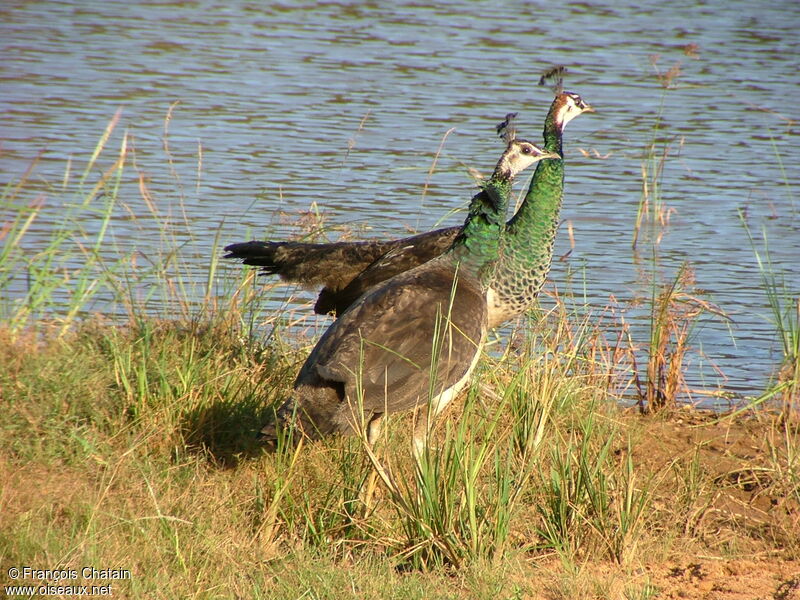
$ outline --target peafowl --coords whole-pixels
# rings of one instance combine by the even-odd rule
[[[244,264],[263,267],[262,273],[279,274],[284,280],[298,282],[310,287],[323,285],[315,306],[315,312],[340,314],[371,286],[425,262],[447,250],[460,231],[461,227],[449,227],[395,240],[313,244],[298,242],[273,242],[253,241],[227,245],[225,258],[240,258]],[[563,197],[564,174],[562,136],[564,128],[576,115],[595,111],[575,93],[559,92],[552,103],[545,121],[544,132],[545,150],[559,154],[559,158],[544,160],[538,165],[524,200],[515,216],[507,223],[504,234],[504,245],[490,293],[489,326],[493,328],[522,313],[529,308],[542,286],[549,270],[559,213]]]
[[[558,159],[544,160],[538,164],[524,199],[516,213],[508,222],[503,233],[503,248],[491,286],[489,305],[489,327],[493,328],[523,313],[531,307],[544,283],[550,268],[564,190],[564,165],[562,147],[563,130],[572,119],[585,112],[595,111],[575,93],[560,91],[552,103],[545,120],[544,131],[544,150],[558,154]]]
[[[559,158],[557,154],[545,152],[529,142],[511,139],[492,176],[472,200],[467,218],[448,250],[436,258],[387,280],[372,288],[353,304],[326,330],[300,370],[290,396],[276,411],[276,419],[263,428],[261,440],[275,442],[282,431],[298,429],[312,440],[335,433],[351,434],[365,430],[369,444],[374,443],[384,414],[411,409],[431,401],[428,411],[423,411],[414,433],[414,448],[418,454],[426,443],[429,420],[441,411],[466,383],[477,362],[487,331],[487,293],[499,254],[500,240],[513,177],[523,169],[543,159]]]

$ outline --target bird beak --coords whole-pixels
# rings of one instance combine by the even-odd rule
[[[541,155],[541,159],[561,159],[561,156],[557,153],[550,152],[546,152]]]
[[[583,112],[595,113],[597,112],[592,106],[587,103],[584,103],[585,105],[583,109]]]

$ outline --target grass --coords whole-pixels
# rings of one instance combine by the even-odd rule
[[[739,215],[754,254],[762,281],[762,285],[771,313],[771,317],[780,345],[782,359],[775,384],[770,386],[773,392],[780,392],[782,398],[784,416],[796,422],[800,421],[800,297],[793,296],[791,287],[787,282],[784,274],[776,271],[771,262],[766,232],[762,231],[762,250],[760,250],[748,226],[744,214],[740,211]]]
[[[660,286],[655,284],[656,275],[652,274],[653,286],[649,303],[650,312],[648,324],[649,338],[646,348],[646,364],[644,370],[638,367],[636,352],[631,353],[638,404],[642,412],[656,412],[664,409],[677,407],[682,396],[688,392],[684,377],[685,368],[684,362],[691,347],[692,333],[701,316],[706,315],[727,320],[727,315],[718,307],[692,292],[694,277],[688,263],[683,263],[672,280]]]
[[[336,438],[264,452],[254,435],[287,392],[314,336],[300,335],[305,314],[265,307],[271,287],[242,269],[224,273],[212,257],[198,279],[187,222],[162,213],[137,166],[127,132],[111,158],[105,159],[118,117],[113,118],[78,177],[69,163],[59,186],[40,194],[30,171],[4,189],[1,203],[10,217],[3,225],[0,258],[0,403],[0,585],[12,584],[7,567],[26,565],[43,569],[119,568],[131,570],[131,580],[111,581],[114,597],[149,598],[615,598],[645,599],[692,593],[709,581],[746,587],[759,597],[789,597],[800,557],[800,432],[787,414],[784,391],[797,394],[797,300],[770,264],[768,250],[753,246],[786,360],[764,396],[784,398],[779,411],[743,409],[727,416],[683,409],[677,403],[692,327],[701,314],[720,312],[693,292],[690,269],[682,266],[665,284],[652,283],[650,341],[642,352],[630,342],[614,308],[593,311],[572,294],[554,296],[552,309],[538,313],[482,359],[476,379],[433,428],[431,448],[417,464],[409,453],[413,415],[391,416],[373,455],[358,438]],[[160,231],[161,248],[148,257],[125,249],[114,237],[113,215],[120,210]],[[33,255],[22,250],[33,223],[48,210],[64,211],[64,222]],[[142,211],[120,200],[129,173],[144,201]],[[651,411],[625,410],[634,390]],[[94,301],[112,307],[107,316],[90,314]],[[364,493],[371,478],[377,482],[369,500]],[[376,479],[377,460],[388,469]]]
[[[681,74],[681,63],[677,62],[665,72],[661,72],[658,67],[659,55],[650,56],[650,62],[663,91],[652,128],[652,138],[646,146],[641,165],[642,192],[639,201],[632,240],[632,247],[634,251],[638,247],[640,232],[646,225],[656,246],[661,240],[664,232],[664,228],[668,226],[673,209],[667,206],[662,196],[662,181],[664,170],[670,157],[675,139],[663,131],[662,124],[663,113],[668,92]]]
[[[541,581],[559,581],[548,598],[596,598],[596,578],[617,580],[631,597],[645,597],[654,586],[633,575],[643,569],[657,579],[659,564],[682,565],[684,555],[748,556],[762,551],[786,560],[798,557],[797,520],[800,515],[800,433],[770,413],[722,424],[696,413],[644,418],[623,409],[587,375],[575,375],[572,355],[539,352],[540,345],[562,343],[544,322],[519,353],[484,360],[482,382],[472,386],[463,405],[451,409],[434,432],[434,448],[417,469],[410,452],[411,415],[392,416],[377,451],[391,468],[393,486],[378,485],[371,505],[362,504],[360,492],[372,466],[359,439],[334,438],[278,454],[263,453],[252,441],[270,402],[287,389],[303,353],[272,342],[251,352],[235,327],[150,322],[130,329],[90,321],[60,336],[4,334],[0,381],[5,409],[0,416],[0,465],[3,481],[0,545],[4,565],[40,565],[48,568],[115,567],[132,569],[132,581],[114,584],[121,597],[251,597],[255,598],[428,597],[530,597]],[[605,574],[590,574],[588,565],[605,565]],[[574,349],[584,356],[595,349],[588,344]]]

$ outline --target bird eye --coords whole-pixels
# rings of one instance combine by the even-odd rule
[[[528,146],[523,146],[521,150],[522,153],[527,155],[532,153],[532,148]]]

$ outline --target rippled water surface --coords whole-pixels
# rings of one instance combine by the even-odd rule
[[[569,65],[567,88],[578,92],[599,111],[572,122],[566,133],[567,185],[557,256],[549,285],[576,290],[600,310],[612,297],[622,303],[648,296],[654,238],[659,270],[668,279],[688,260],[704,297],[720,306],[732,320],[704,319],[695,332],[690,384],[754,394],[763,389],[781,357],[754,257],[738,214],[742,209],[755,234],[767,233],[774,268],[797,295],[800,256],[798,106],[800,2],[712,2],[439,2],[433,7],[410,2],[90,2],[12,1],[0,5],[0,102],[3,112],[0,159],[3,183],[19,178],[41,151],[33,176],[35,193],[55,198],[69,159],[79,173],[113,114],[122,107],[122,117],[109,142],[112,158],[127,127],[137,163],[126,170],[112,226],[115,253],[136,248],[144,255],[163,244],[158,227],[148,228],[130,215],[148,212],[136,179],[141,172],[160,211],[187,217],[196,236],[187,238],[202,273],[216,234],[223,244],[253,237],[282,238],[300,232],[294,217],[316,203],[334,240],[346,224],[360,235],[391,236],[464,219],[450,210],[463,207],[473,191],[465,166],[489,173],[502,149],[492,130],[505,113],[518,110],[520,134],[537,140],[552,92],[536,85],[541,71],[554,64]],[[668,147],[660,196],[671,211],[669,227],[641,234],[638,257],[630,248],[642,187],[642,159],[660,113],[659,148]],[[58,222],[58,210],[42,213],[25,240],[33,252]],[[680,72],[665,92],[657,78],[678,64]],[[162,147],[169,108],[168,137],[172,166]],[[643,322],[642,308],[628,308],[631,322]],[[440,143],[442,150],[432,176],[428,174]]]

